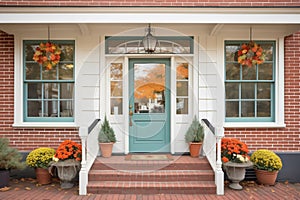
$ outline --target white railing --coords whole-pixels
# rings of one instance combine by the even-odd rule
[[[206,156],[215,174],[215,182],[217,189],[216,193],[218,194],[216,195],[224,195],[224,172],[222,171],[221,150],[221,140],[224,136],[224,131],[223,127],[217,127],[217,131],[207,119],[203,119],[202,118],[201,123],[204,128],[204,134],[205,134],[203,143],[202,152],[202,156]]]
[[[80,127],[79,131],[79,135],[81,139],[82,149],[82,154],[81,169],[79,175],[79,195],[86,195],[87,193],[88,175],[89,171],[95,160],[97,156],[99,151],[98,138],[98,134],[100,130],[100,121],[101,120],[97,119],[88,127]]]

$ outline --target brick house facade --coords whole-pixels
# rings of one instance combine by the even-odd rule
[[[235,137],[245,142],[251,151],[263,148],[273,150],[286,156],[291,153],[299,158],[300,146],[300,125],[299,121],[300,111],[299,101],[300,95],[299,87],[300,75],[300,31],[284,36],[284,122],[285,126],[279,127],[225,127],[225,137]],[[6,29],[10,32],[9,21],[2,24],[4,29],[0,33],[0,70],[1,76],[0,83],[1,92],[0,133],[0,137],[6,137],[10,139],[10,145],[17,148],[23,152],[28,152],[36,148],[44,146],[49,147],[56,148],[60,142],[69,139],[80,142],[79,131],[79,126],[67,127],[47,127],[13,126],[16,113],[15,104],[15,69],[16,65],[14,56],[19,53],[15,51],[16,38],[14,34],[6,33]],[[95,1],[64,1],[52,0],[32,1],[28,0],[20,1],[8,1],[0,1],[0,8],[8,7],[21,9],[24,8],[50,8],[54,5],[59,8],[78,8],[78,7],[99,9],[112,7],[118,9],[125,9],[129,7],[135,8],[139,7],[146,8],[156,7],[181,9],[182,8],[212,8],[217,10],[219,8],[250,8],[265,9],[272,13],[272,9],[280,9],[299,8],[300,4],[299,0],[292,0],[288,1],[280,0],[270,0],[265,2],[244,0],[234,1],[230,0],[220,1],[209,0],[205,1],[195,0],[180,1],[172,0],[146,0],[137,2],[133,0]],[[300,19],[293,19],[299,22],[293,25],[300,25]],[[32,38],[27,35],[23,38]],[[5,15],[5,12],[0,13]],[[100,110],[102,109],[100,104]]]

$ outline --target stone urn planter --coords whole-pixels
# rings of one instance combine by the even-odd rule
[[[235,163],[230,161],[222,164],[228,177],[231,181],[231,182],[229,185],[230,188],[237,190],[241,190],[244,188],[238,183],[243,180],[244,180],[245,176],[246,168],[252,167],[253,165],[253,163],[249,161],[244,163]]]
[[[53,175],[54,168],[58,169],[57,170],[57,174],[61,182],[61,188],[65,189],[72,188],[74,185],[74,179],[80,170],[81,164],[80,162],[75,160],[76,159],[68,159],[63,161],[53,162],[51,163],[49,168],[49,172]]]

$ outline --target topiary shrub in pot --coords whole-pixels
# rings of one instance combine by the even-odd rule
[[[103,124],[102,123],[101,128],[98,137],[99,146],[101,151],[101,155],[106,158],[111,157],[112,153],[113,145],[116,141],[116,139],[114,131],[112,127],[110,126],[109,121],[108,121],[106,116],[105,116]]]
[[[189,145],[190,156],[193,157],[198,157],[200,152],[201,146],[202,148],[202,144],[204,137],[204,131],[203,127],[200,123],[196,116],[195,116],[192,122],[185,135],[185,140]]]
[[[270,150],[264,149],[260,149],[256,151],[251,155],[250,160],[253,162],[257,180],[260,184],[271,185],[275,185],[276,180],[278,173],[278,172],[282,167],[282,162],[280,158],[277,154]]]
[[[22,162],[22,156],[18,151],[17,149],[9,147],[9,140],[6,138],[0,138],[0,188],[4,187],[9,185],[9,170],[14,169],[24,169],[26,165],[25,166],[25,162]]]

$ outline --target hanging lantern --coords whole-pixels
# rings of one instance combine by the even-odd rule
[[[147,29],[146,28],[146,33],[147,33],[145,37],[142,39],[144,40],[142,40],[145,51],[145,52],[150,53],[156,52],[155,51],[157,43],[157,39],[150,33],[152,32],[150,24],[149,25]]]

